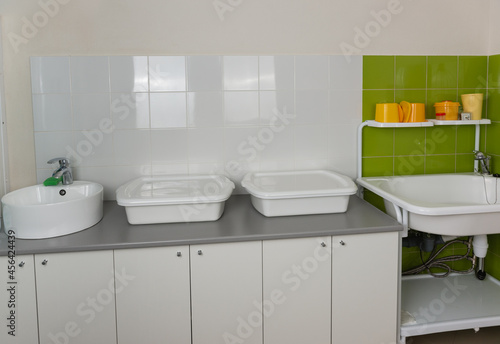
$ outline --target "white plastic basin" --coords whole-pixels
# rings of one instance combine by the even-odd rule
[[[25,239],[41,239],[55,237],[74,233],[93,226],[101,220],[103,215],[103,186],[97,183],[82,181],[76,181],[70,185],[46,186],[42,184],[28,187],[11,192],[4,196],[1,201],[3,213],[4,229],[6,233],[10,230],[14,230],[16,238]]]
[[[125,207],[128,223],[133,224],[141,224],[187,222],[214,221],[219,219],[223,214],[225,202],[231,195],[234,185],[229,179],[221,175],[169,175],[167,176],[141,177],[131,181],[119,187],[116,192],[117,203]]]
[[[384,177],[364,177],[358,179],[358,184],[380,196],[384,199],[387,212],[395,218],[399,208],[408,213],[408,226],[419,231],[436,234],[459,236],[500,233],[500,183],[498,178],[473,174],[432,174],[430,175],[396,176]]]
[[[250,193],[253,206],[262,214],[270,217],[314,214],[335,213],[346,212],[350,195],[356,194],[357,188],[353,181],[348,177],[332,171],[320,170],[307,171],[265,172],[252,172],[246,175],[242,182],[242,186]]]

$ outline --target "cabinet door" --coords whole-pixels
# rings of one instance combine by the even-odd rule
[[[331,237],[323,238],[307,238],[263,241],[263,271],[264,305],[263,309],[264,317],[264,340],[266,344],[301,344],[305,343],[330,344],[331,328]]]
[[[361,343],[366,344],[397,343],[397,317],[399,313],[397,308],[398,288],[398,246],[399,234],[395,232],[370,234],[338,236],[333,237],[332,296],[332,344],[344,344]]]
[[[192,319],[192,326],[193,344],[241,343],[250,344],[257,344],[262,343],[262,314],[260,309],[262,301],[262,242],[244,242],[238,243],[196,245],[190,246],[191,262]]]
[[[163,343],[190,344],[191,340],[189,265],[189,246],[169,247],[115,250],[115,269],[117,274],[125,274],[135,277],[128,286],[124,287],[117,286],[116,299],[117,325],[118,344],[129,344],[146,343],[150,344]]]
[[[116,343],[115,301],[114,290],[113,251],[96,251],[90,252],[48,254],[41,254],[35,255],[35,263],[40,344],[68,343],[75,344],[102,343],[109,344]],[[117,281],[117,288],[133,282],[126,274],[121,281]]]
[[[13,261],[7,257],[0,257],[0,312],[2,326],[0,326],[0,343],[13,344],[38,343],[37,317],[34,264],[34,259],[32,255],[15,256]],[[14,266],[15,270],[13,275],[7,272],[12,271],[12,266]]]

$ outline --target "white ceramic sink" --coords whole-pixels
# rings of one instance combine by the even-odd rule
[[[16,238],[25,239],[42,239],[65,235],[77,232],[93,226],[101,220],[103,215],[103,186],[97,183],[82,181],[76,181],[70,185],[46,186],[42,184],[28,187],[11,192],[4,196],[1,201],[2,206],[5,233],[12,228],[15,232]]]
[[[380,196],[384,199],[387,212],[402,223],[406,221],[409,228],[434,234],[460,236],[477,235],[500,233],[500,183],[498,178],[473,174],[437,174],[435,175],[395,176],[387,177],[368,177],[358,178],[358,184]]]

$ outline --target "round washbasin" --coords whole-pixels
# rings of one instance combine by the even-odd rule
[[[42,239],[65,235],[77,232],[93,226],[101,220],[103,215],[103,188],[101,184],[85,181],[76,181],[70,185],[45,186],[41,184],[28,187],[8,193],[1,199],[4,224],[4,230],[7,234],[12,229],[15,233],[15,237],[22,239]]]

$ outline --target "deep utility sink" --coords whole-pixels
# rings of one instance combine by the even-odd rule
[[[9,193],[1,199],[4,223],[4,231],[14,230],[16,238],[25,239],[42,239],[65,235],[77,232],[93,226],[101,220],[103,215],[103,188],[100,184],[84,181],[76,181],[72,184],[52,186],[36,185],[17,190]]]
[[[432,175],[395,176],[385,177],[368,177],[358,178],[358,184],[380,196],[384,199],[386,211],[401,223],[407,224],[409,228],[433,234],[459,236],[480,235],[500,233],[500,179],[488,175],[470,174],[437,174]]]

